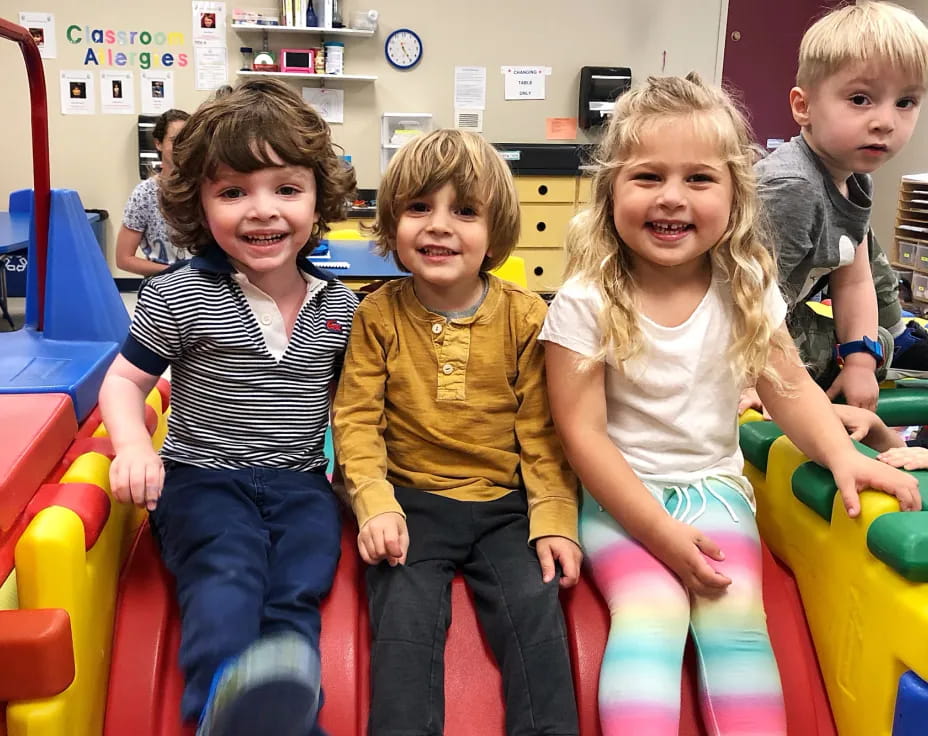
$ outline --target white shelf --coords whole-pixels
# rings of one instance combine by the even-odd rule
[[[313,80],[324,82],[357,81],[358,82],[371,82],[376,81],[378,77],[375,75],[362,75],[344,74],[340,75],[312,73],[276,72],[240,71],[236,72],[239,76],[264,77],[272,77],[296,79]]]
[[[234,30],[239,31],[247,31],[252,32],[256,31],[267,32],[291,32],[312,33],[322,35],[337,35],[363,37],[372,37],[375,31],[344,28],[300,27],[292,26],[270,25],[243,23],[232,23],[230,27]]]

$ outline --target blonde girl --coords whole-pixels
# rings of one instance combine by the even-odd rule
[[[859,488],[878,488],[897,497],[903,510],[920,507],[915,479],[857,453],[826,398],[801,366],[783,322],[787,308],[778,290],[774,264],[758,229],[751,135],[743,119],[726,95],[692,76],[653,78],[620,99],[599,151],[591,204],[573,223],[568,241],[568,279],[550,307],[543,331],[551,409],[569,459],[585,486],[580,533],[596,583],[611,609],[611,627],[601,673],[599,702],[603,734],[677,735],[679,718],[681,660],[688,630],[692,631],[699,658],[705,722],[711,734],[786,734],[786,725],[779,677],[767,633],[761,595],[761,560],[752,489],[743,475],[736,421],[740,387],[753,382],[773,417],[807,456],[831,469],[849,515],[859,514]]]

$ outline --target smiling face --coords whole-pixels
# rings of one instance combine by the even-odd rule
[[[396,240],[397,255],[406,269],[412,273],[417,295],[426,306],[449,311],[467,309],[479,298],[483,288],[480,272],[488,251],[488,231],[485,207],[482,203],[469,203],[460,201],[454,186],[449,182],[435,190],[415,198],[407,203],[397,223]]]
[[[888,65],[853,65],[826,78],[807,90],[797,87],[791,91],[790,98],[794,119],[803,129],[804,138],[821,159],[840,187],[852,173],[871,173],[895,155],[909,140],[916,124],[925,90],[921,82]]]
[[[296,263],[297,254],[310,238],[314,224],[318,219],[316,208],[316,183],[313,171],[304,167],[287,165],[272,153],[269,157],[278,164],[248,173],[239,172],[225,165],[219,166],[215,178],[205,180],[201,189],[201,202],[209,230],[216,241],[238,270],[254,284],[268,292],[262,285],[299,274]]]
[[[708,125],[699,125],[690,118],[667,117],[655,121],[642,136],[617,174],[613,186],[613,221],[621,240],[628,249],[635,271],[643,268],[680,269],[703,264],[709,250],[718,243],[728,226],[731,212],[733,187],[728,164],[723,158]]]

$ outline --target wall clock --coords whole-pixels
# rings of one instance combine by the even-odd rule
[[[422,42],[418,34],[407,28],[401,28],[390,33],[385,42],[385,54],[388,62],[398,69],[409,69],[416,65],[421,59],[423,50]]]

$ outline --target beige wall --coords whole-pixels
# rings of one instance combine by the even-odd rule
[[[345,72],[378,75],[376,83],[345,83],[345,124],[333,126],[336,140],[352,155],[361,187],[376,187],[379,179],[379,133],[381,112],[432,112],[439,127],[452,124],[453,70],[456,65],[487,66],[487,104],[484,135],[494,142],[539,142],[545,139],[545,117],[576,116],[579,69],[582,65],[629,65],[637,78],[661,72],[666,50],[666,73],[682,73],[695,68],[707,79],[717,79],[720,19],[724,20],[728,0],[466,0],[390,0],[386,2],[347,0],[346,11],[378,7],[381,27],[373,38],[346,38]],[[19,11],[47,11],[56,14],[58,58],[45,61],[50,106],[51,170],[53,187],[77,188],[86,207],[110,210],[109,239],[110,258],[125,199],[138,179],[135,117],[118,115],[66,116],[60,115],[58,72],[67,69],[82,69],[86,44],[72,45],[65,40],[64,31],[71,23],[113,29],[164,31],[179,30],[188,35],[185,51],[190,57],[191,3],[184,0],[161,0],[156,3],[133,0],[45,0],[35,4],[14,0],[0,0],[0,16],[18,22]],[[19,49],[10,42],[0,43],[0,97],[5,135],[0,138],[0,209],[4,209],[9,190],[32,186],[27,84]],[[545,101],[505,102],[500,65],[550,65]],[[406,26],[418,31],[423,40],[424,58],[413,71],[397,72],[384,60],[383,43],[390,30]],[[175,71],[176,106],[192,110],[208,93],[194,90],[193,64]],[[232,79],[240,61],[239,46],[260,47],[260,34],[241,35],[228,31],[229,65]],[[271,34],[271,46],[313,46],[319,36]],[[226,8],[272,6],[273,0],[229,0]]]
[[[908,145],[903,151],[874,174],[874,202],[872,218],[873,228],[878,240],[885,250],[889,253],[893,235],[899,181],[901,176],[907,174],[928,172],[928,114],[926,110],[928,99],[923,99],[920,120]],[[912,10],[924,21],[928,24],[928,0],[896,0],[897,3]]]

